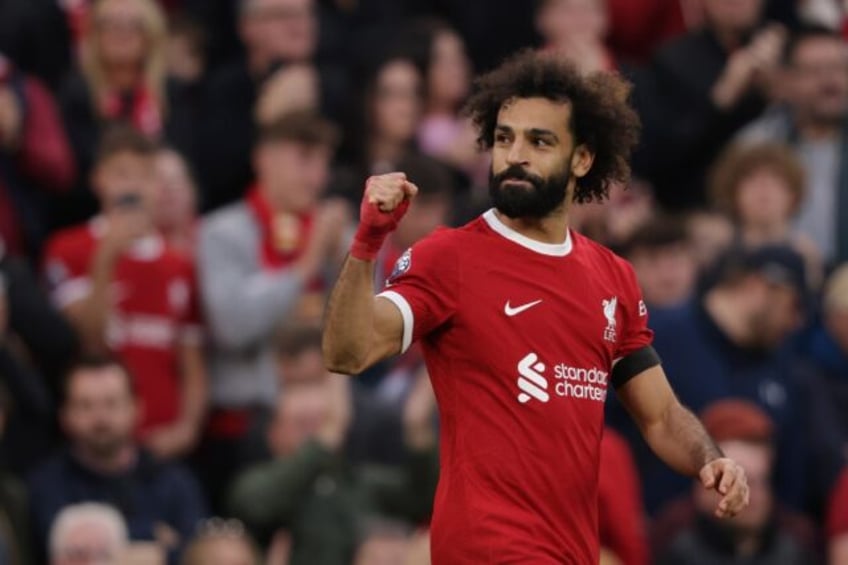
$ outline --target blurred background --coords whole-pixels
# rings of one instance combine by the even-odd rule
[[[611,393],[599,476],[602,562],[610,564],[848,564],[848,57],[848,1],[819,0],[0,0],[0,564],[401,565],[428,564],[428,523],[438,472],[438,414],[420,354],[415,348],[350,380],[326,373],[320,355],[320,325],[325,301],[352,235],[364,180],[370,175],[402,169],[421,192],[379,256],[376,286],[380,288],[402,252],[439,225],[460,225],[487,209],[489,163],[461,109],[476,76],[523,47],[553,53],[587,72],[617,71],[633,82],[632,101],[642,120],[642,140],[632,160],[633,179],[604,202],[574,206],[572,227],[632,261],[644,291],[659,354],[678,394],[749,475],[751,506],[732,521],[713,520],[711,494],[665,468],[650,452]]]

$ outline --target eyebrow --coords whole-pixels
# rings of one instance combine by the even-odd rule
[[[551,130],[540,128],[532,128],[526,131],[530,136],[539,137],[547,137],[551,138],[557,142],[559,142],[559,137]],[[494,127],[496,132],[509,133],[514,133],[513,128],[507,125],[498,124]]]

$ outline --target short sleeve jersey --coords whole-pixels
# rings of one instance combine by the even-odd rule
[[[598,473],[605,401],[615,361],[650,345],[653,336],[647,325],[647,313],[632,267],[609,250],[572,231],[563,245],[543,244],[514,232],[492,210],[461,228],[437,230],[401,256],[381,296],[395,303],[404,319],[403,348],[420,341],[439,406],[441,430],[441,471],[432,524],[433,562],[443,564],[522,563],[598,563]]]
[[[137,242],[118,259],[110,292],[114,315],[107,322],[106,342],[133,373],[136,389],[143,406],[139,432],[143,434],[151,429],[175,422],[180,415],[181,397],[181,376],[179,350],[181,344],[198,344],[201,336],[198,292],[192,261],[183,254],[167,247],[160,236],[151,236]],[[90,268],[100,238],[105,228],[102,220],[95,220],[86,225],[59,232],[48,243],[45,260],[45,274],[51,289],[54,303],[61,308],[87,296],[91,289]]]

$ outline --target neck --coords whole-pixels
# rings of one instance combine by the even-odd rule
[[[193,241],[193,229],[192,222],[184,225],[169,227],[171,228],[160,228],[160,232],[167,243],[171,247],[184,250],[191,249]]]
[[[721,330],[735,345],[742,346],[747,342],[749,337],[745,316],[740,316],[740,312],[744,312],[745,306],[744,301],[737,300],[736,295],[727,289],[716,288],[708,292],[704,299],[704,306],[707,312],[714,322]]]
[[[141,81],[142,75],[140,68],[134,65],[129,64],[125,65],[114,65],[105,67],[105,79],[110,88],[121,91],[130,90],[138,86]]]
[[[504,225],[526,237],[547,244],[561,244],[566,240],[568,229],[568,219],[567,208],[563,205],[544,218],[511,218],[495,210],[497,217]]]
[[[99,454],[87,449],[81,445],[76,447],[74,453],[78,460],[87,468],[93,471],[103,474],[115,474],[125,472],[131,469],[137,461],[138,455],[138,451],[135,445],[129,443],[124,446],[107,455]]]
[[[837,121],[811,120],[799,120],[797,123],[797,130],[800,137],[805,140],[812,141],[826,141],[838,139],[841,133],[841,124]]]
[[[744,243],[749,246],[758,246],[766,244],[779,243],[786,242],[789,238],[789,233],[790,229],[788,223],[780,222],[771,224],[749,225],[741,229],[741,237]]]

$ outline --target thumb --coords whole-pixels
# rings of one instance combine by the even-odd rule
[[[416,196],[418,192],[418,187],[413,183],[408,181],[404,181],[402,188],[404,192],[407,199],[412,198]]]
[[[701,470],[699,474],[700,479],[703,485],[707,489],[711,489],[715,487],[717,479],[717,474],[715,469],[712,464],[706,464]]]

